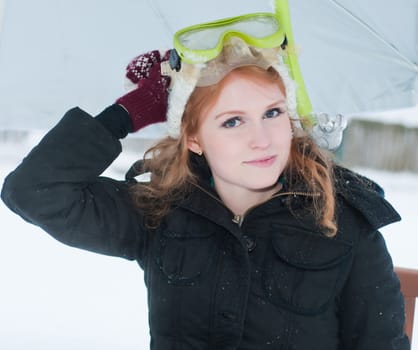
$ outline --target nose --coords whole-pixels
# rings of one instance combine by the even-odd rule
[[[265,149],[269,147],[271,143],[271,135],[269,131],[267,123],[263,123],[262,122],[254,124],[250,131],[250,135],[249,137],[250,143],[249,143],[251,148],[254,149]]]

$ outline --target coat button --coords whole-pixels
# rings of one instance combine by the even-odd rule
[[[256,243],[255,238],[245,235],[243,235],[243,238],[246,244],[248,251],[250,252],[254,250],[256,246]]]

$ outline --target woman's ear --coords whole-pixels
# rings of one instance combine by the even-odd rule
[[[187,145],[189,150],[196,154],[201,155],[203,152],[201,147],[200,144],[195,136],[191,136],[188,138]]]

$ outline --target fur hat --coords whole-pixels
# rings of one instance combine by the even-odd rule
[[[272,67],[277,71],[281,78],[285,87],[287,108],[290,118],[294,121],[295,127],[300,127],[299,118],[297,113],[296,92],[296,82],[291,78],[289,70],[284,60],[285,51],[280,48],[268,49],[260,49],[249,46],[241,39],[233,37],[225,44],[222,53],[211,61],[203,64],[192,64],[182,63],[181,68],[178,72],[170,68],[169,62],[163,62],[161,66],[161,74],[171,76],[171,82],[169,90],[167,117],[168,135],[174,138],[178,138],[180,134],[180,126],[185,107],[191,94],[197,86],[207,86],[218,82],[234,69],[242,66],[255,65],[265,69]]]
[[[154,51],[138,56],[127,66],[126,79],[126,88],[131,92],[116,101],[128,111],[133,123],[133,132],[147,125],[166,120],[168,135],[174,138],[178,138],[180,134],[181,122],[186,105],[192,93],[197,86],[207,86],[218,82],[234,69],[242,66],[255,65],[265,69],[272,67],[279,73],[285,87],[287,110],[292,121],[296,132],[306,125],[313,125],[312,129],[307,130],[319,146],[331,150],[335,149],[341,144],[343,132],[347,124],[345,118],[339,115],[333,117],[323,113],[316,116],[310,115],[299,116],[297,110],[296,83],[292,78],[285,60],[287,52],[281,48],[265,49],[256,48],[249,46],[239,38],[233,37],[224,46],[223,50],[215,59],[203,64],[191,64],[183,63],[178,71],[171,68],[169,61],[171,51]]]

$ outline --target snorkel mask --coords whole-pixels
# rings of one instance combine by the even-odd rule
[[[171,76],[171,83],[168,104],[167,120],[169,136],[179,137],[181,120],[185,106],[195,87],[215,84],[233,69],[246,65],[255,65],[265,69],[272,67],[278,72],[285,86],[288,112],[296,127],[316,124],[316,119],[312,114],[312,106],[304,84],[297,57],[291,26],[288,0],[275,0],[275,13],[257,13],[228,18],[215,21],[187,27],[175,33],[174,38],[174,48],[170,54],[170,60],[162,65],[162,74]]]

